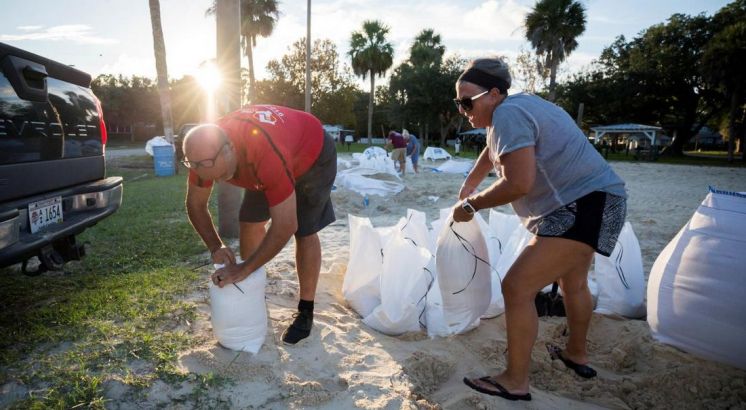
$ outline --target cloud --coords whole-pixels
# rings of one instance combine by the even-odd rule
[[[22,26],[18,29],[29,33],[17,34],[0,34],[0,41],[21,41],[25,40],[34,41],[71,41],[80,44],[108,44],[119,43],[114,39],[97,36],[93,33],[90,26],[82,24],[74,24],[70,25],[65,25],[53,26],[42,30],[43,26]]]
[[[100,74],[121,74],[127,77],[134,75],[150,77],[151,79],[156,77],[155,63],[153,58],[146,58],[134,57],[125,53],[121,53],[115,62],[106,64],[95,71],[94,77]]]
[[[17,29],[23,31],[32,31],[39,30],[44,27],[40,25],[28,25],[24,26],[18,26]]]

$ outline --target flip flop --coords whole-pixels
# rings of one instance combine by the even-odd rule
[[[595,377],[597,373],[594,369],[586,365],[576,363],[569,359],[564,358],[562,355],[562,349],[555,345],[551,344],[547,344],[546,346],[552,360],[558,359],[562,361],[566,367],[573,370],[578,376],[582,377],[587,379]]]
[[[498,390],[489,390],[474,383],[471,379],[464,377],[463,382],[469,387],[481,393],[501,397],[508,400],[515,401],[531,401],[531,393],[521,394],[514,394],[509,392],[500,384],[490,378],[490,376],[486,376],[478,379],[496,388]]]

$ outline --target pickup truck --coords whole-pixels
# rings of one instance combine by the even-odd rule
[[[90,75],[71,67],[0,42],[0,268],[22,262],[22,272],[32,275],[48,270],[60,270],[66,261],[79,260],[85,253],[83,245],[76,243],[75,236],[115,212],[121,204],[123,191],[122,178],[115,176],[107,177],[104,157],[107,135],[101,104],[90,89]],[[37,257],[39,262],[34,270],[27,269],[29,260]]]

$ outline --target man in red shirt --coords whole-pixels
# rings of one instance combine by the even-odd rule
[[[295,320],[283,334],[282,339],[286,344],[294,344],[310,335],[313,319],[313,306],[321,262],[321,248],[317,232],[335,220],[330,194],[336,173],[336,152],[334,140],[324,132],[320,121],[310,114],[284,107],[269,105],[256,105],[245,107],[220,119],[216,125],[208,124],[195,127],[186,136],[183,145],[186,166],[190,169],[186,197],[186,204],[189,220],[210,251],[213,262],[227,265],[212,275],[213,282],[220,287],[241,281],[276,256],[294,234],[296,243],[296,264],[300,286],[300,300]],[[244,262],[237,264],[233,251],[223,243],[214,226],[207,206],[214,181],[223,181],[246,189],[240,212],[240,254]],[[269,230],[265,230],[266,221],[272,220]]]

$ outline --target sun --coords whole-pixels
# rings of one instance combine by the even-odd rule
[[[220,85],[222,81],[222,77],[220,72],[215,64],[211,62],[206,62],[201,65],[195,76],[198,82],[203,89],[204,89],[209,93],[215,92]]]

